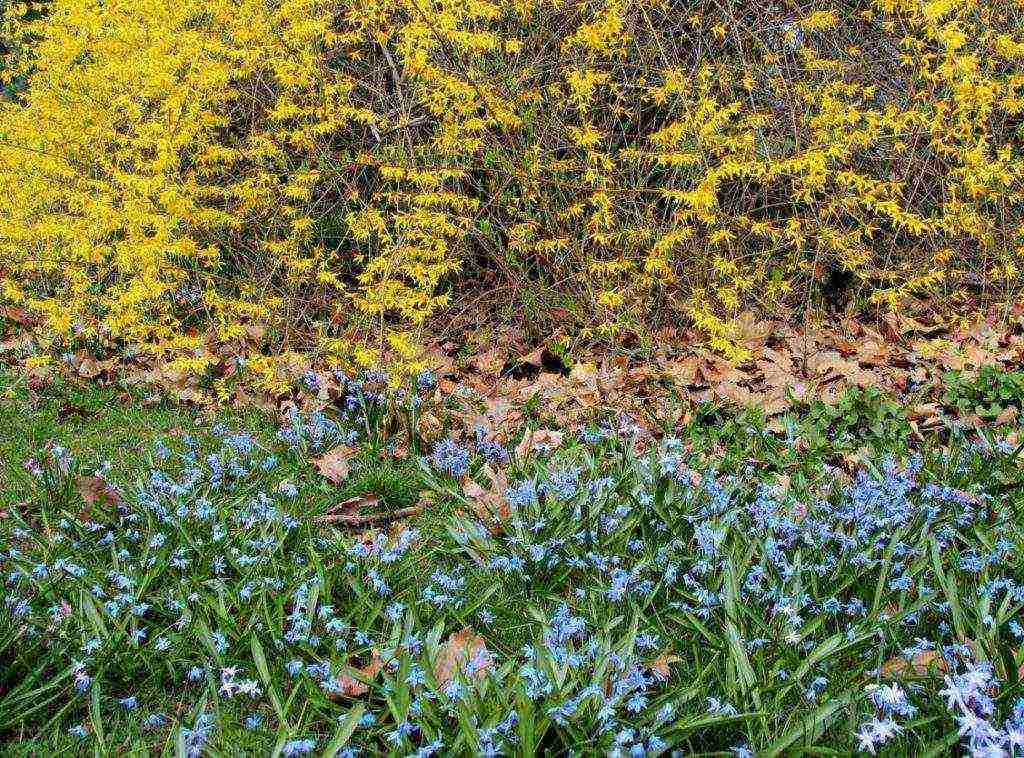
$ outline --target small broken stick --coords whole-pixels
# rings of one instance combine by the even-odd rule
[[[348,526],[361,526],[374,523],[384,523],[402,519],[416,515],[422,511],[422,506],[416,505],[394,511],[389,513],[379,512],[364,514],[344,513],[338,514],[326,513],[317,519],[322,523],[330,523]]]

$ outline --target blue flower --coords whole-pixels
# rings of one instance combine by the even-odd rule
[[[470,454],[468,450],[458,445],[449,437],[435,444],[431,456],[431,460],[436,468],[454,478],[459,479],[468,471]]]
[[[416,377],[416,386],[418,390],[429,390],[436,386],[437,381],[432,371],[428,369],[422,369]]]

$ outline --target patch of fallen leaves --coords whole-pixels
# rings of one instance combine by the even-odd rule
[[[849,317],[818,324],[754,319],[748,314],[739,318],[737,335],[748,354],[742,362],[731,362],[702,348],[700,334],[664,329],[654,354],[634,364],[624,356],[594,356],[573,366],[571,372],[545,371],[540,347],[529,353],[514,340],[504,350],[492,343],[484,354],[460,362],[445,356],[448,382],[460,382],[479,395],[475,404],[459,415],[468,430],[480,425],[498,437],[509,428],[500,422],[502,403],[517,405],[533,399],[557,428],[570,428],[604,411],[621,411],[652,430],[671,417],[676,396],[697,404],[709,400],[762,408],[774,429],[780,416],[796,403],[817,399],[835,403],[849,388],[876,388],[894,395],[941,398],[944,373],[953,368],[971,371],[991,363],[1012,371],[1024,367],[1023,307],[1009,321],[993,318],[948,319],[926,302],[909,302],[904,313],[888,316],[872,326]],[[536,370],[520,379],[510,372],[494,381],[504,355],[506,367],[527,363]],[[934,427],[936,417],[924,408],[925,417],[913,420],[920,435]]]
[[[121,501],[121,494],[101,476],[92,476],[78,475],[75,480],[77,489],[86,504],[82,516],[87,520],[95,506],[110,507],[118,505]]]
[[[558,429],[569,428],[608,412],[624,413],[649,430],[677,420],[680,398],[691,405],[711,401],[761,407],[774,429],[779,417],[796,402],[819,398],[832,403],[850,387],[876,387],[889,393],[940,398],[943,375],[950,370],[973,371],[989,363],[1012,371],[1024,365],[1024,306],[1016,304],[980,315],[975,303],[942,308],[924,300],[910,300],[896,313],[868,322],[849,317],[799,323],[742,313],[736,318],[733,337],[746,354],[741,362],[731,362],[705,348],[700,333],[666,326],[655,335],[653,352],[633,359],[624,354],[591,353],[567,370],[557,350],[549,349],[559,335],[540,345],[526,343],[523,334],[487,332],[487,339],[468,338],[479,349],[462,358],[464,346],[450,341],[427,346],[424,361],[439,377],[435,398],[445,402],[454,394],[468,401],[455,414],[467,431],[481,425],[492,439],[514,446],[513,432],[521,428],[524,402],[533,400]],[[141,387],[147,395],[195,404],[253,406],[282,412],[293,406],[315,411],[337,402],[341,390],[331,371],[318,371],[319,386],[314,392],[298,391],[303,376],[317,368],[295,352],[278,362],[273,390],[258,391],[242,378],[228,387],[218,384],[216,394],[179,366],[200,364],[217,379],[235,378],[246,355],[260,346],[264,329],[252,324],[243,336],[227,341],[208,336],[201,345],[186,354],[157,359],[100,359],[81,350],[68,363],[36,368],[28,386],[42,392],[56,372],[67,371],[79,378]],[[8,309],[3,314],[16,335],[0,344],[0,357],[9,361],[31,352],[33,316]],[[446,432],[450,425],[434,409],[424,407],[419,429],[427,442]],[[931,421],[914,420],[923,435]]]

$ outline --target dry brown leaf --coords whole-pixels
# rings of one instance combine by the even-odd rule
[[[1014,423],[1017,419],[1019,415],[1019,411],[1016,406],[1010,405],[998,414],[995,420],[996,425],[1001,425]]]
[[[505,473],[500,468],[497,472],[485,465],[481,471],[488,478],[488,485],[486,489],[478,484],[474,479],[467,477],[463,485],[463,493],[473,507],[474,512],[479,519],[490,526],[492,532],[500,531],[500,523],[510,517],[510,511],[505,494],[508,488],[508,479]]]
[[[506,363],[506,354],[499,348],[492,348],[492,349],[474,356],[470,361],[470,365],[483,376],[495,378],[499,376]]]
[[[515,454],[519,459],[523,459],[530,453],[535,451],[541,446],[547,446],[553,449],[558,447],[561,443],[565,433],[554,430],[544,429],[537,430],[527,430],[522,439],[515,449]]]
[[[582,362],[574,365],[569,376],[569,380],[572,387],[572,395],[575,400],[582,408],[591,409],[603,403],[606,391],[603,385],[600,371],[596,363],[586,363]]]
[[[120,494],[102,477],[85,475],[76,477],[76,485],[88,508],[92,508],[95,504],[106,505],[117,505],[121,500]]]
[[[909,662],[904,656],[897,656],[884,663],[880,672],[881,676],[889,678],[902,678],[916,676],[921,677],[931,675],[937,676],[948,672],[949,668],[946,661],[939,652],[932,650],[926,650],[915,654]]]
[[[880,377],[873,371],[863,369],[851,363],[853,367],[844,377],[851,385],[855,385],[863,388],[880,386]]]
[[[823,377],[831,373],[841,376],[846,376],[858,370],[858,366],[854,363],[843,358],[838,351],[819,351],[808,356],[806,363],[808,369],[813,376]]]
[[[936,429],[942,426],[939,406],[935,403],[924,403],[911,407],[907,412],[907,417],[911,420],[919,423],[920,427],[926,430]]]
[[[321,474],[334,484],[339,484],[348,477],[351,469],[349,461],[355,452],[355,448],[345,445],[341,445],[329,451],[319,458],[312,461]]]
[[[544,350],[546,349],[546,345],[541,345],[528,354],[519,357],[516,361],[520,364],[528,364],[534,366],[541,366]]]
[[[792,366],[772,360],[762,360],[757,363],[758,368],[764,376],[764,381],[768,386],[782,389],[791,387],[800,381],[793,372]]]
[[[317,520],[331,523],[338,522],[361,522],[367,514],[375,511],[380,502],[379,498],[371,493],[362,493],[330,506]]]
[[[479,680],[485,676],[488,669],[492,668],[494,664],[493,657],[486,647],[484,639],[467,626],[458,632],[452,634],[444,644],[439,647],[437,659],[434,664],[434,675],[438,685],[442,688],[460,672],[464,672],[472,664],[472,678]]]
[[[719,385],[715,388],[715,394],[718,396],[733,402],[738,405],[746,407],[753,404],[753,396],[750,390],[743,386],[732,382],[726,382]]]
[[[700,372],[699,363],[699,359],[690,355],[689,357],[667,363],[662,366],[662,372],[676,384],[684,388],[698,383],[698,376]]]
[[[892,353],[891,349],[880,341],[872,339],[868,339],[858,343],[857,348],[857,359],[860,364],[867,366],[873,367],[886,365],[889,361]]]
[[[342,673],[338,678],[339,689],[337,694],[348,697],[359,697],[369,691],[369,684],[347,673]],[[378,651],[373,649],[371,660],[365,667],[350,669],[354,673],[359,673],[363,679],[373,681],[385,665]]]
[[[4,313],[7,319],[21,326],[28,328],[34,327],[40,324],[40,320],[23,309],[11,306],[5,309]]]
[[[91,379],[97,377],[103,370],[101,363],[92,356],[84,355],[79,358],[76,362],[76,371],[78,375],[84,378]]]
[[[670,665],[682,661],[680,657],[667,649],[650,662],[649,667],[658,679],[663,680],[667,679],[670,674]]]
[[[735,318],[733,323],[736,329],[736,335],[741,344],[749,348],[755,348],[763,346],[772,330],[772,322],[760,317],[754,311],[744,311]]]

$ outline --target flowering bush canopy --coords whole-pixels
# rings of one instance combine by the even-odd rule
[[[820,290],[852,289],[894,308],[909,294],[956,292],[967,285],[1006,299],[1019,293],[1024,231],[1024,8],[1013,2],[886,0],[820,3],[806,15],[769,3],[679,5],[668,1],[465,0],[182,0],[59,0],[13,5],[4,22],[0,127],[0,298],[42,320],[55,347],[100,341],[178,356],[187,371],[202,371],[204,336],[236,340],[255,329],[274,347],[412,366],[416,333],[432,328],[427,318],[475,281],[548,325],[558,320],[584,338],[605,338],[667,316],[688,318],[722,351],[736,351],[737,312],[777,310]]]

